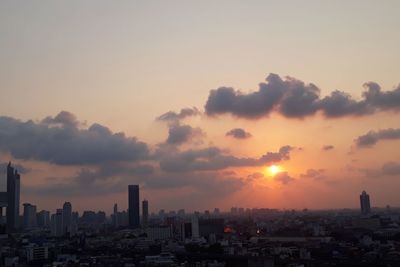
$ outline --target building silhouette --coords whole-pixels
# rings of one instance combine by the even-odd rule
[[[369,214],[371,210],[370,203],[370,198],[366,191],[363,191],[360,196],[360,202],[361,214],[365,215]]]
[[[62,213],[63,235],[71,235],[72,229],[72,206],[70,202],[65,202],[63,205]]]
[[[23,226],[26,230],[27,229],[33,228],[37,226],[36,207],[35,205],[31,205],[30,203],[24,203],[23,206],[24,206],[23,219]]]
[[[128,199],[129,227],[133,229],[138,228],[140,225],[140,214],[139,193],[139,185],[128,185]]]
[[[142,203],[142,225],[145,229],[148,225],[148,219],[149,215],[148,202],[147,200],[143,200]]]
[[[16,230],[19,226],[19,220],[20,208],[19,210],[20,202],[20,176],[18,172],[12,167],[10,162],[7,167],[7,200],[6,219],[7,231],[12,232]]]

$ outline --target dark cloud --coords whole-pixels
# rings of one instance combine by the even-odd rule
[[[200,115],[200,111],[195,107],[191,108],[184,108],[178,113],[171,111],[165,113],[158,117],[157,120],[171,122],[176,122],[181,120],[187,117]]]
[[[169,126],[169,130],[168,137],[166,143],[170,144],[171,145],[177,145],[185,143],[195,138],[202,137],[206,134],[199,128],[194,128],[189,125],[185,125],[173,124]]]
[[[274,181],[276,181],[281,183],[285,185],[286,185],[296,180],[293,177],[289,176],[290,175],[286,172],[281,172],[274,176]]]
[[[310,178],[318,180],[326,178],[325,177],[325,170],[323,169],[308,169],[306,172],[306,173],[300,175],[300,177],[305,178]]]
[[[387,110],[392,109],[399,111],[400,109],[400,85],[396,88],[391,91],[382,92],[380,87],[377,83],[373,82],[369,82],[364,84],[364,86],[367,90],[363,95],[368,103],[371,103],[373,106],[383,110]]]
[[[349,94],[337,90],[332,92],[330,96],[327,96],[320,100],[318,104],[318,109],[323,111],[325,116],[330,118],[341,117],[349,115],[358,116],[365,115],[373,113],[374,109],[365,101],[357,101],[351,98]]]
[[[226,136],[232,136],[233,138],[240,139],[246,139],[251,137],[252,135],[248,132],[241,128],[236,128],[231,130],[226,133]]]
[[[51,163],[63,165],[73,165],[96,164],[111,162],[126,161],[136,161],[148,158],[149,151],[146,144],[137,140],[136,138],[127,137],[122,133],[114,133],[106,127],[99,124],[94,124],[87,128],[81,129],[77,127],[76,117],[66,112],[62,112],[54,118],[48,117],[43,121],[38,123],[31,121],[23,122],[13,118],[0,116],[0,151],[9,152],[15,159],[34,160],[45,161]]]
[[[210,147],[202,149],[192,150],[194,149],[183,151],[184,152],[177,151],[165,153],[160,153],[159,158],[160,166],[162,170],[170,172],[183,172],[196,171],[219,170],[230,167],[253,166],[258,166],[290,159],[289,158],[290,152],[293,148],[289,146],[284,146],[277,152],[269,152],[257,159],[255,158],[238,158],[227,153],[216,147]]]
[[[54,117],[49,116],[42,120],[42,123],[47,124],[52,124],[61,125],[67,127],[75,127],[79,126],[80,122],[78,120],[75,115],[67,111],[62,111]]]
[[[400,139],[400,129],[396,129],[390,128],[389,129],[385,129],[376,131],[369,131],[367,134],[359,136],[355,141],[357,147],[369,147],[374,145],[378,142],[382,140],[393,140]]]
[[[327,151],[334,149],[334,146],[332,145],[326,145],[322,147],[322,150]]]
[[[247,93],[247,94],[229,87],[221,87],[215,90],[211,90],[205,106],[206,113],[210,116],[229,113],[237,117],[251,119],[255,119],[269,115],[272,111],[276,111],[288,118],[302,118],[313,115],[319,111],[329,118],[333,118],[347,116],[359,116],[371,114],[380,110],[392,110],[396,111],[400,110],[400,86],[391,91],[382,92],[379,86],[375,83],[368,83],[364,85],[367,91],[362,94],[362,100],[354,100],[350,95],[344,92],[335,90],[330,95],[320,99],[320,89],[313,84],[307,84],[294,78],[288,77],[281,79],[277,74],[270,74],[266,79],[266,83],[260,83],[258,91]]]

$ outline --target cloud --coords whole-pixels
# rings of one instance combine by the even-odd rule
[[[178,113],[171,111],[165,113],[156,118],[158,119],[156,120],[162,121],[173,122],[177,122],[186,118],[187,117],[200,115],[201,114],[199,110],[195,107],[191,108],[184,108]]]
[[[322,147],[322,150],[327,151],[335,149],[334,148],[334,146],[332,145],[326,145]]]
[[[400,163],[394,162],[387,162],[389,163],[385,163],[382,167],[382,173],[384,173],[386,175],[400,175]]]
[[[229,167],[258,166],[290,159],[290,152],[293,148],[289,146],[282,146],[278,152],[268,152],[259,158],[238,158],[227,153],[216,147],[209,147],[196,150],[192,149],[184,151],[173,151],[171,150],[167,152],[159,151],[158,155],[161,169],[165,171],[172,172],[206,171],[209,170],[221,170]]]
[[[122,133],[114,133],[106,127],[96,123],[87,128],[77,128],[77,120],[73,114],[66,112],[61,112],[55,118],[49,117],[40,122],[27,121],[25,122],[9,117],[0,116],[0,151],[5,152],[9,152],[15,159],[34,160],[45,161],[51,163],[62,165],[73,165],[96,164],[125,161],[136,161],[147,159],[149,155],[148,145],[132,137],[127,137]]]
[[[387,110],[400,111],[400,86],[390,91],[382,92],[379,86],[375,83],[370,82],[365,84],[366,91],[362,95],[362,100],[354,100],[349,94],[338,90],[333,91],[330,95],[320,98],[320,89],[312,83],[306,85],[304,82],[291,77],[287,77],[283,80],[278,74],[269,74],[266,79],[266,83],[260,83],[258,91],[248,93],[244,93],[229,87],[222,87],[210,91],[208,99],[205,105],[205,110],[207,115],[212,116],[228,113],[241,118],[252,119],[256,119],[267,116],[274,111],[288,118],[297,118],[301,119],[307,116],[311,116],[321,111],[327,118],[334,118],[346,116],[361,116],[375,113],[376,111]]]
[[[375,169],[360,169],[360,171],[364,173],[367,177],[372,177],[391,176],[399,176],[400,178],[400,162],[387,162],[383,164],[381,168]]]
[[[318,180],[326,178],[325,177],[325,170],[323,169],[308,169],[306,172],[306,173],[300,175],[300,177],[305,178],[310,178]]]
[[[168,139],[167,137],[166,143],[172,145],[179,145],[187,142],[195,138],[201,137],[205,136],[205,133],[199,128],[194,128],[189,125],[184,125],[174,124],[169,126]]]
[[[226,136],[232,136],[233,138],[240,139],[246,139],[251,137],[252,135],[248,132],[241,128],[236,128],[231,130],[226,133]]]
[[[375,107],[379,108],[383,110],[388,110],[393,109],[399,111],[400,109],[400,85],[399,85],[394,89],[391,91],[382,92],[380,87],[377,83],[373,82],[368,82],[364,84],[364,86],[367,90],[367,91],[363,93],[363,95],[368,103],[370,103]]]
[[[25,168],[23,165],[17,164],[12,163],[12,167],[16,170],[21,174],[25,174],[29,172],[30,170],[29,168]],[[7,172],[7,170],[8,162],[3,162],[5,163],[0,163],[0,173],[3,174]]]
[[[281,183],[285,185],[286,185],[296,180],[293,177],[289,176],[290,175],[286,172],[281,172],[274,176],[274,181],[276,181]]]
[[[367,134],[359,136],[355,141],[357,147],[369,147],[374,145],[380,141],[383,140],[393,140],[400,139],[400,129],[396,129],[390,128],[389,129],[385,129],[376,131],[369,131]]]
[[[71,113],[67,111],[62,111],[54,117],[49,116],[42,120],[43,125],[44,124],[55,125],[61,125],[65,127],[72,127],[74,128],[79,126],[81,124],[80,123],[74,114]]]

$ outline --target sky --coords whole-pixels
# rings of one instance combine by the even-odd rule
[[[4,175],[0,185],[5,188],[5,164],[10,160],[22,172],[21,203],[27,202],[52,212],[66,201],[71,201],[74,210],[103,210],[110,212],[115,202],[122,209],[127,209],[127,184],[141,184],[141,199],[148,199],[151,211],[185,209],[189,211],[219,208],[227,211],[231,206],[288,209],[355,208],[359,206],[359,195],[363,189],[370,194],[372,206],[400,206],[398,191],[400,184],[400,67],[399,1],[198,1],[1,1],[0,7],[0,168]],[[271,165],[277,166],[277,172],[271,172]]]

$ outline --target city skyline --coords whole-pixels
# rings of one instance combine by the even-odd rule
[[[144,199],[149,201],[150,212],[184,209],[188,211],[227,210],[233,207],[292,209],[311,209],[360,208],[359,194],[364,190],[373,198],[372,207],[400,206],[398,191],[400,184],[400,71],[398,67],[400,39],[399,1],[354,1],[345,4],[337,2],[325,3],[309,0],[300,5],[277,1],[254,1],[250,3],[226,1],[207,1],[184,3],[180,1],[113,4],[107,1],[73,4],[66,1],[56,2],[28,3],[5,1],[0,4],[0,55],[4,63],[0,68],[0,172],[0,191],[7,191],[7,165],[10,160],[21,175],[19,210],[27,202],[42,210],[56,211],[69,201],[77,211],[102,210],[111,215],[115,202],[120,210],[128,210],[126,187],[130,185],[140,185],[139,207]]]

